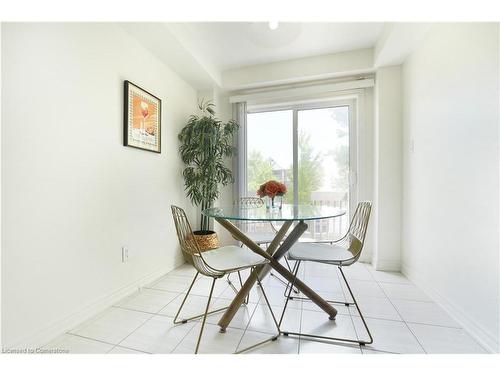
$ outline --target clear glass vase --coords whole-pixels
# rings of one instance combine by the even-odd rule
[[[281,196],[276,196],[274,197],[267,197],[266,202],[266,208],[270,210],[280,210],[282,209],[283,197]]]

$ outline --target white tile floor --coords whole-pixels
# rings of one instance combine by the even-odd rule
[[[313,341],[283,336],[276,341],[262,345],[248,353],[346,353],[369,354],[398,353],[485,353],[484,349],[435,303],[400,273],[380,272],[365,264],[358,263],[344,270],[374,337],[374,344],[363,347],[351,344]],[[65,349],[72,353],[108,353],[131,354],[156,353],[193,353],[200,328],[200,320],[181,325],[173,325],[173,318],[194,275],[192,267],[185,264],[139,292],[126,298],[102,313],[56,339],[43,348]],[[268,338],[276,331],[272,318],[259,289],[253,288],[248,305],[242,306],[224,334],[219,333],[217,322],[222,313],[212,315],[208,318],[199,353],[231,353]],[[281,328],[323,335],[340,335],[351,338],[368,338],[355,307],[339,306],[336,321],[329,321],[324,313],[313,303],[294,300],[290,302]],[[335,267],[306,263],[301,269],[301,278],[321,295],[329,299],[344,299],[348,292]],[[210,279],[202,278],[197,281],[181,315],[183,317],[200,314],[204,310],[210,287]],[[263,283],[275,314],[280,314],[285,301],[283,294],[284,287],[274,278],[267,277]],[[212,308],[225,307],[235,294],[223,278],[216,283]],[[230,277],[237,284],[237,275]]]

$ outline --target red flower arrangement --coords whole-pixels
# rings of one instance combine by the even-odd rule
[[[256,193],[257,193],[258,196],[262,198],[262,197],[267,196],[273,199],[277,196],[282,196],[286,194],[287,190],[286,186],[284,184],[274,180],[270,180],[260,186]]]

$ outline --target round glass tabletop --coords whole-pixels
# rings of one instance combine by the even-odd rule
[[[214,218],[222,218],[230,220],[245,221],[294,221],[303,220],[301,221],[332,218],[344,215],[346,211],[335,207],[318,205],[297,205],[283,204],[282,209],[268,209],[264,206],[260,207],[250,207],[242,205],[236,205],[210,208],[202,211],[203,215]]]

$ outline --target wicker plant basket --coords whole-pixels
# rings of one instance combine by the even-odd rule
[[[216,249],[220,247],[219,238],[215,232],[211,231],[207,234],[203,233],[203,234],[199,233],[199,231],[196,231],[192,234],[194,234],[194,238],[199,247],[201,252],[209,250]]]
[[[216,232],[210,231],[210,233],[208,234],[201,234],[197,232],[199,231],[195,231],[194,234],[195,239],[201,252],[218,248],[220,245],[218,237]]]
[[[216,249],[220,247],[219,239],[216,232],[212,231],[207,234],[200,234],[198,231],[193,232],[194,239],[198,245],[199,248],[202,253],[209,250]],[[191,258],[192,257],[183,252],[185,262],[191,263]]]
[[[220,247],[220,244],[218,238],[217,233],[212,231],[208,234],[199,234],[196,230],[193,234],[196,241],[201,252],[203,252]],[[184,258],[188,263],[192,264],[192,260],[190,256],[185,253],[183,253]]]

